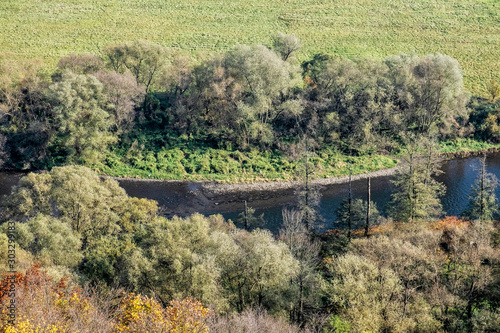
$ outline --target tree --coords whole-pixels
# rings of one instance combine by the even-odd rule
[[[491,102],[495,102],[495,101],[500,95],[500,85],[496,80],[492,79],[491,79],[487,87],[487,89],[491,97]]]
[[[113,131],[119,133],[126,133],[132,129],[136,117],[135,108],[144,101],[145,93],[145,87],[137,83],[132,74],[128,73],[121,74],[114,72],[99,71],[93,75],[103,84],[103,92],[107,101],[105,109],[112,117],[111,121]]]
[[[318,213],[318,207],[320,202],[321,194],[318,186],[312,183],[315,170],[314,164],[310,161],[312,154],[312,145],[314,142],[308,137],[304,137],[300,145],[303,152],[301,157],[301,161],[299,161],[298,171],[301,183],[295,192],[298,202],[298,208],[301,214],[305,227],[309,232],[314,231],[319,224],[321,218]]]
[[[286,308],[286,290],[288,290],[288,281],[296,275],[298,264],[285,243],[275,240],[269,231],[257,229],[250,232],[239,229],[229,233],[215,232],[212,236],[213,241],[219,245],[214,250],[217,265],[220,269],[221,283],[227,298],[231,305],[240,312],[251,306],[262,306],[277,311]]]
[[[393,294],[393,301],[398,304],[401,318],[397,317],[386,323],[389,326],[397,326],[401,321],[414,328],[407,331],[434,331],[441,326],[430,310],[435,301],[429,296],[439,279],[439,275],[445,262],[445,258],[436,252],[440,242],[440,233],[429,229],[427,225],[412,226],[403,227],[388,234],[376,234],[368,239],[356,239],[351,244],[351,253],[367,259],[374,263],[381,270],[390,270],[394,272],[400,281],[401,289]]]
[[[320,243],[316,240],[312,239],[308,229],[305,227],[301,211],[283,209],[282,213],[283,219],[283,225],[279,232],[279,239],[286,243],[291,253],[298,262],[298,268],[296,276],[291,279],[291,291],[293,294],[291,307],[289,311],[291,320],[303,324],[305,323],[306,315],[319,306],[319,291],[322,280],[317,268],[320,262],[319,257]]]
[[[238,103],[237,108],[240,120],[238,122],[243,135],[242,140],[248,144],[250,140],[267,147],[275,141],[272,124],[281,114],[289,110],[278,107],[287,99],[283,97],[290,95],[290,90],[299,84],[298,68],[283,60],[275,53],[262,45],[252,46],[240,45],[226,53],[223,60],[223,66],[227,75],[233,78],[235,83],[242,87],[242,100]]]
[[[406,152],[401,159],[402,165],[396,172],[395,176],[392,182],[395,186],[396,190],[392,195],[392,216],[400,221],[406,222],[439,217],[442,213],[442,207],[439,198],[445,191],[444,185],[432,177],[441,172],[439,168],[439,161],[436,144],[428,139],[410,135],[404,138],[406,145]]]
[[[273,44],[273,49],[276,53],[280,54],[283,60],[286,61],[301,47],[300,42],[294,35],[286,34],[281,32],[277,32],[272,38]]]
[[[14,187],[11,194],[2,203],[2,211],[3,215],[0,221],[4,222],[9,220],[24,222],[40,214],[53,217],[70,225],[74,232],[80,235],[82,242],[82,251],[102,236],[117,235],[124,231],[134,231],[139,229],[139,225],[150,221],[157,211],[157,204],[149,200],[129,198],[117,182],[111,179],[101,179],[96,173],[85,167],[79,166],[68,166],[66,167],[56,167],[47,173],[37,174],[31,173],[21,179],[18,185]]]
[[[45,93],[47,83],[40,72],[41,63],[37,61],[29,61],[21,63],[11,61],[6,57],[0,54],[0,158],[3,162],[5,167],[24,169],[45,167],[45,163],[49,152],[48,148],[54,134],[54,129],[51,123],[53,116],[51,108]]]
[[[34,259],[48,265],[54,264],[74,268],[79,263],[83,256],[80,251],[81,247],[81,241],[78,235],[75,234],[70,225],[54,217],[39,214],[32,218],[26,223],[17,223],[15,233],[15,239],[21,248],[33,254]],[[9,224],[3,224],[4,229]]]
[[[407,332],[411,324],[401,316],[402,311],[398,298],[394,296],[402,291],[402,287],[397,275],[392,270],[380,268],[371,260],[352,254],[347,254],[334,261],[329,267],[334,277],[325,287],[325,292],[328,296],[329,302],[340,310],[343,317],[351,324],[353,331],[357,332],[370,331],[381,331],[390,327],[394,329],[397,327],[399,332]]]
[[[85,53],[81,54],[70,54],[60,59],[57,65],[60,72],[59,75],[64,71],[68,70],[76,74],[84,75],[96,73],[104,68],[104,64],[103,60],[99,57],[92,54]]]
[[[487,221],[491,221],[498,212],[498,202],[495,191],[499,184],[499,182],[496,176],[490,173],[486,172],[486,154],[484,154],[480,161],[480,165],[479,174],[475,181],[475,183],[472,187],[472,193],[469,197],[469,203],[467,208],[464,212],[465,215],[472,219],[482,222]]]
[[[348,227],[353,229],[362,227],[366,228],[367,214],[368,214],[367,210],[368,204],[366,200],[360,199],[353,199],[350,208],[349,205],[349,199],[343,200],[336,212],[339,222],[343,224],[348,224]],[[375,220],[379,215],[379,213],[375,203],[370,201],[370,207],[369,220]]]
[[[389,69],[389,75],[392,79],[396,94],[393,102],[399,109],[401,115],[406,123],[407,128],[412,129],[415,133],[428,134],[437,134],[441,137],[456,137],[460,123],[460,118],[466,119],[469,115],[466,107],[470,95],[464,90],[463,79],[460,67],[457,61],[449,56],[437,53],[420,57],[403,54],[388,58],[385,62]]]
[[[265,222],[263,215],[255,216],[255,209],[252,208],[247,206],[247,202],[245,199],[244,204],[244,211],[238,215],[238,217],[237,221],[242,224],[247,231],[251,226],[256,227],[264,226]]]
[[[315,110],[320,121],[318,128],[318,136],[327,142],[341,143],[340,148],[356,153],[374,152],[379,141],[384,142],[382,136],[398,128],[398,118],[394,113],[394,107],[391,102],[390,98],[393,88],[387,76],[387,67],[383,64],[365,59],[353,61],[336,57],[331,58],[318,55],[311,61],[303,64],[308,85],[304,91],[306,100],[308,106],[306,110]]]
[[[167,305],[169,299],[195,297],[205,303],[210,304],[218,311],[227,311],[227,302],[219,285],[221,269],[216,263],[216,258],[212,255],[214,247],[220,246],[211,240],[210,220],[199,214],[195,214],[185,219],[174,217],[171,221],[161,217],[157,217],[146,226],[135,236],[139,250],[133,259],[126,260],[127,264],[122,266],[125,274],[121,273],[124,277],[123,283],[136,291],[146,290],[159,298],[163,305]]]
[[[494,301],[495,294],[498,287],[498,275],[495,271],[495,267],[500,261],[500,250],[491,245],[492,225],[488,220],[482,223],[470,224],[466,222],[459,224],[449,224],[444,226],[441,241],[441,247],[446,257],[446,261],[441,278],[442,290],[434,298],[441,310],[440,315],[441,319],[444,323],[445,330],[450,331],[455,330],[472,331],[474,314],[492,308],[488,302]]]
[[[147,93],[151,92],[151,88],[156,86],[163,75],[168,61],[168,53],[166,49],[160,45],[140,40],[142,41],[128,42],[110,46],[105,50],[108,66],[113,70],[119,73],[123,73],[128,70],[136,78],[137,84],[144,85]]]
[[[111,124],[111,117],[105,110],[107,101],[103,91],[102,83],[92,75],[78,75],[68,71],[63,73],[61,81],[49,86],[49,97],[53,104],[52,110],[54,114],[55,127],[58,132],[58,138],[55,142],[56,146],[64,151],[69,162],[82,162],[92,164],[99,162],[102,157],[102,152],[106,150],[109,144],[116,142],[117,138],[109,131]]]

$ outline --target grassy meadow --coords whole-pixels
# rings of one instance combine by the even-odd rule
[[[1,0],[0,5],[0,53],[9,53],[9,57],[20,59],[42,58],[47,69],[54,67],[59,58],[68,54],[86,52],[100,54],[100,50],[112,43],[141,39],[184,50],[196,56],[230,48],[237,43],[245,44],[270,43],[270,36],[277,31],[294,34],[302,40],[303,48],[299,54],[299,60],[303,60],[316,53],[322,52],[349,57],[366,57],[381,58],[402,52],[422,55],[439,52],[450,55],[459,61],[463,68],[466,88],[476,95],[486,96],[486,86],[492,78],[500,80],[500,2],[496,0],[456,0],[452,1],[432,0],[276,0],[272,1],[242,0],[223,1],[204,0]]]

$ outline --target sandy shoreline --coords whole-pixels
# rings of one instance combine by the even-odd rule
[[[225,184],[213,182],[209,182],[201,183],[203,190],[212,194],[218,195],[223,194],[229,194],[233,192],[273,191],[291,189],[299,186],[304,182],[298,181],[273,181],[269,182],[257,182],[246,184]],[[394,168],[383,169],[367,173],[355,175],[352,176],[352,181],[363,179],[385,176],[392,176],[399,167],[392,167]],[[322,186],[327,185],[347,183],[349,180],[349,176],[344,176],[342,177],[336,177],[316,179],[310,182],[314,185],[318,185]]]

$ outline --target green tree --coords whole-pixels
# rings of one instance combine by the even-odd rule
[[[247,206],[247,202],[245,199],[244,204],[244,211],[239,214],[238,217],[237,221],[242,224],[247,231],[251,227],[261,227],[265,224],[264,215],[265,214],[258,215],[260,216],[255,216],[255,209],[252,208]]]
[[[47,265],[60,265],[68,267],[75,267],[83,257],[81,250],[81,241],[78,234],[75,234],[70,225],[54,217],[38,214],[25,223],[16,223],[15,238],[20,247],[34,255],[34,259],[42,262]],[[8,224],[4,224],[2,229],[6,229]]]
[[[83,249],[91,246],[93,241],[105,235],[116,235],[123,231],[133,231],[138,229],[140,224],[147,223],[155,215],[157,208],[156,204],[149,200],[130,198],[115,180],[109,179],[102,179],[94,172],[84,166],[69,166],[65,167],[55,167],[49,173],[35,174],[31,173],[21,179],[18,185],[14,187],[11,194],[2,203],[2,221],[12,220],[22,222],[41,214],[54,217],[69,224],[75,232],[81,236]]]
[[[240,312],[251,306],[260,306],[277,311],[285,307],[285,297],[288,286],[289,279],[296,275],[298,264],[285,243],[275,240],[269,231],[257,229],[250,232],[243,230],[235,230],[231,233],[214,233],[212,237],[216,244],[220,244],[215,250],[216,262],[221,271],[221,281],[230,304]]]
[[[396,172],[393,182],[397,190],[392,194],[392,216],[398,220],[404,222],[420,220],[425,220],[438,217],[442,214],[442,207],[439,197],[444,193],[445,189],[444,185],[433,178],[437,174],[441,172],[439,168],[439,161],[437,148],[435,143],[427,138],[417,137],[410,135],[404,139],[406,144],[406,151],[401,158],[401,165]]]
[[[344,224],[348,224],[350,219],[351,227],[354,228],[366,227],[367,211],[367,201],[359,198],[352,200],[351,208],[349,210],[349,199],[343,200],[336,212],[338,218],[338,222]],[[370,214],[369,216],[371,221],[376,220],[379,216],[379,212],[375,204],[372,200],[370,203]]]
[[[467,208],[463,213],[470,218],[481,222],[493,220],[494,216],[499,212],[498,204],[498,200],[496,196],[495,191],[499,184],[499,182],[495,175],[486,172],[486,155],[483,155],[480,161],[480,165],[478,177],[476,178],[475,183],[472,187],[472,193],[469,197],[469,203]]]
[[[212,304],[219,311],[227,310],[226,301],[219,287],[220,275],[220,268],[215,262],[215,258],[211,253],[218,244],[212,242],[211,236],[210,219],[206,218],[199,214],[195,214],[185,219],[175,217],[170,220],[160,217],[154,219],[135,236],[140,251],[135,254],[136,259],[128,260],[129,264],[124,268],[129,285],[136,290],[147,290],[152,294],[157,295],[163,303],[168,304],[168,300],[181,297],[194,297],[208,304]]]
[[[283,113],[289,112],[290,108],[280,108],[281,104],[286,100],[285,96],[290,95],[290,90],[299,84],[298,68],[285,61],[275,53],[262,45],[252,46],[240,45],[227,52],[224,57],[223,66],[227,75],[233,78],[234,82],[242,88],[242,100],[236,105],[239,118],[238,122],[244,143],[248,144],[250,140],[265,146],[272,144],[275,140],[272,123]],[[301,112],[294,107],[295,112]]]
[[[402,311],[399,301],[395,295],[401,293],[402,287],[397,275],[390,269],[379,268],[375,263],[368,259],[352,254],[347,254],[335,260],[329,268],[334,277],[325,287],[325,291],[331,304],[336,306],[342,312],[342,319],[346,319],[351,325],[354,332],[373,331],[373,332],[382,331],[390,326],[397,327],[399,332],[407,332],[409,323],[405,319],[399,320]],[[398,326],[389,325],[391,321],[398,322]]]
[[[491,97],[491,102],[495,102],[496,100],[500,95],[500,85],[496,80],[492,79],[491,79],[487,87],[487,89]]]
[[[128,71],[136,78],[137,84],[142,84],[145,88],[148,94],[153,87],[157,87],[163,75],[168,62],[168,51],[160,45],[141,40],[139,41],[122,43],[110,46],[105,50],[108,67],[116,72],[121,73]]]
[[[92,164],[98,163],[102,157],[102,152],[106,150],[109,144],[116,142],[117,138],[109,131],[112,122],[109,113],[105,111],[107,101],[103,89],[102,83],[92,75],[78,75],[68,71],[62,74],[61,81],[49,86],[49,97],[53,104],[54,124],[58,132],[58,136],[54,143],[58,148],[62,149],[67,156],[67,162],[82,162]]]
[[[293,54],[301,48],[300,42],[296,36],[288,34],[285,34],[281,32],[277,32],[272,38],[273,46],[273,50],[280,55],[284,61],[289,60],[293,55]]]

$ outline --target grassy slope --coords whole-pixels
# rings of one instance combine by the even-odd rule
[[[459,60],[464,70],[466,87],[475,94],[485,94],[485,84],[490,80],[492,68],[498,80],[500,64],[500,2],[496,0],[356,0],[234,0],[228,1],[207,0],[0,0],[0,52],[12,51],[17,58],[43,58],[48,67],[54,66],[58,58],[72,52],[86,52],[97,53],[106,45],[115,42],[143,39],[194,52],[213,51],[230,48],[236,43],[269,43],[271,34],[277,31],[296,34],[303,42],[304,47],[300,55],[301,60],[317,52],[328,52],[350,57],[365,56],[380,58],[402,52],[414,52],[420,55],[438,52],[447,54]]]

